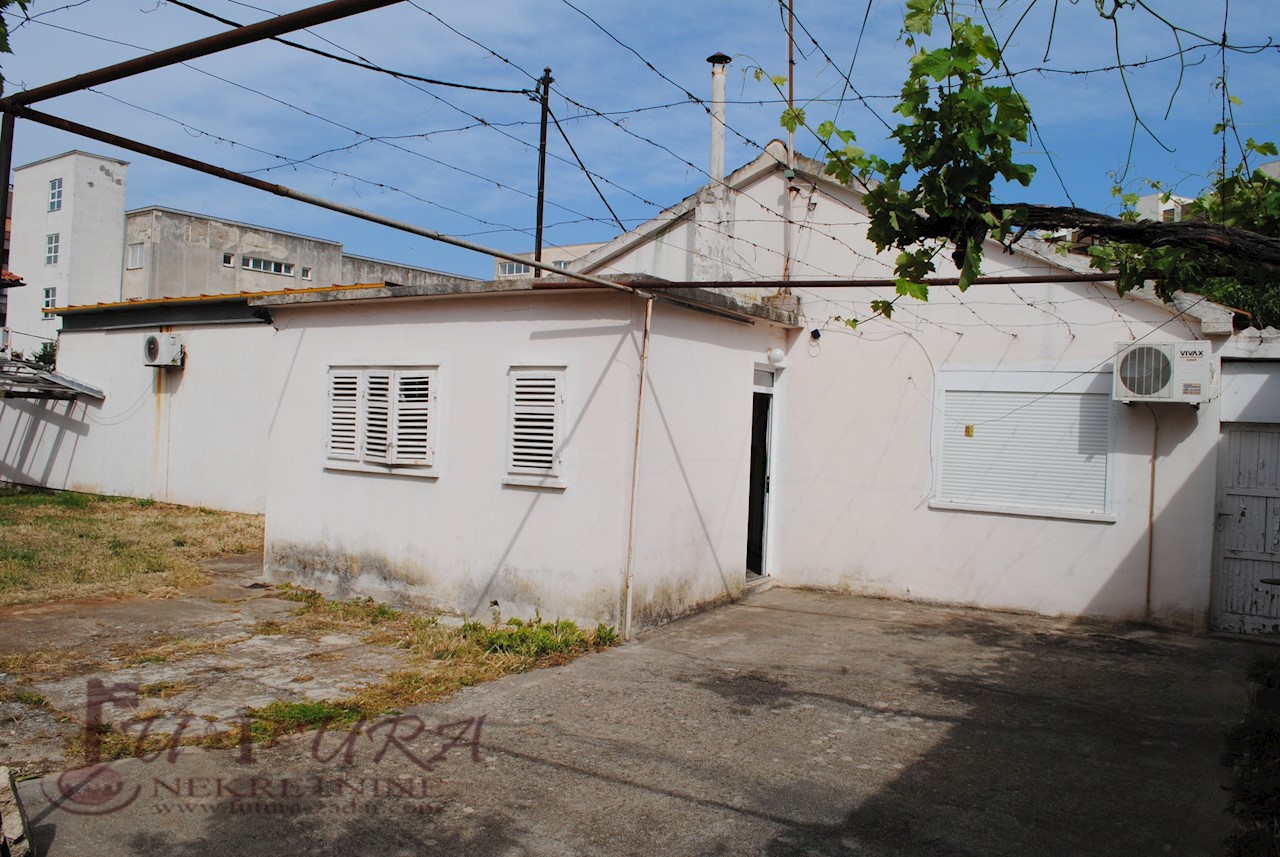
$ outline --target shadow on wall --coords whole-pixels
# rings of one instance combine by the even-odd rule
[[[484,580],[475,586],[475,598],[471,599],[467,615],[479,617],[491,602],[497,601],[500,608],[511,603],[538,610],[542,605],[534,587],[519,579],[519,572],[512,569],[528,569],[529,563],[523,562],[519,547],[520,540],[536,510],[547,495],[547,490],[507,484],[502,490],[531,494],[528,505],[511,535],[493,569]],[[603,364],[580,408],[575,410],[573,422],[565,433],[562,447],[571,448],[587,415],[596,401],[611,371],[618,367],[620,354],[629,341],[638,362],[639,350],[634,337],[634,326],[610,326],[603,328],[591,328],[588,335],[617,334],[616,343]],[[584,335],[579,328],[560,332],[571,336]],[[616,621],[617,614],[600,618]],[[617,587],[605,586],[606,591],[617,592]],[[615,580],[620,585],[621,568]],[[605,601],[612,601],[616,609],[617,597]],[[550,335],[545,331],[539,338],[546,338]],[[558,497],[560,492],[555,490],[551,496]]]
[[[742,522],[740,543],[742,555],[738,561],[726,564],[717,551],[716,541],[686,465],[657,389],[650,383],[646,391],[674,463],[687,498],[687,505],[697,526],[694,536],[704,547],[702,554],[707,557],[719,581],[715,594],[710,593],[703,580],[708,569],[701,562],[691,568],[684,569],[685,580],[661,580],[647,590],[638,589],[633,608],[635,621],[639,627],[663,624],[688,613],[735,599],[741,595],[745,584],[745,559],[747,538],[745,516]],[[664,498],[642,498],[639,502],[670,502]],[[650,420],[649,431],[657,427]]]
[[[1083,612],[1087,615],[1116,615],[1185,632],[1201,632],[1207,627],[1207,612],[1188,606],[1197,603],[1206,604],[1212,562],[1214,514],[1214,481],[1217,467],[1216,446],[1210,447],[1172,492],[1168,481],[1178,476],[1161,468],[1178,445],[1191,440],[1200,416],[1180,409],[1154,408],[1159,427],[1157,458],[1155,466],[1156,506],[1152,527],[1139,509],[1149,509],[1151,444],[1153,427],[1151,411],[1143,405],[1130,407],[1137,429],[1117,434],[1115,453],[1147,462],[1147,479],[1125,487],[1132,499],[1133,517],[1112,525],[1129,527],[1136,535],[1131,547]],[[1185,533],[1201,532],[1210,543],[1197,546],[1199,550],[1186,551]],[[1204,556],[1204,567],[1199,567],[1196,555]],[[1148,575],[1150,579],[1150,599],[1148,604]],[[1149,535],[1151,555],[1148,561]]]
[[[3,454],[0,458],[0,481],[47,487],[64,487],[60,484],[50,485],[61,460],[63,474],[69,471],[80,438],[88,435],[87,406],[78,402],[50,400],[7,400],[0,404],[0,441],[3,445]]]

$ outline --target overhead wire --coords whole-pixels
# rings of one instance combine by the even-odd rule
[[[365,57],[335,42],[312,33],[337,49],[349,53],[360,61],[352,64],[368,69],[389,74],[459,113],[472,119],[479,125],[494,130],[528,149],[539,150],[538,146],[502,130],[502,123],[492,123],[432,92],[415,85],[414,81],[423,80],[433,83],[440,82],[400,72],[391,71],[373,63]],[[596,180],[609,184],[649,206],[660,209],[660,205],[631,190],[625,188],[604,176],[588,170],[574,151],[573,155],[577,166],[583,170],[613,218],[621,226],[621,222],[601,194]],[[343,58],[284,39],[275,39],[283,44],[311,52],[327,58],[348,61]],[[188,3],[175,2],[180,6],[232,26],[241,26],[236,22],[204,11]],[[533,99],[535,90],[504,90],[482,87],[457,85],[461,88],[490,92],[518,93]],[[554,152],[548,152],[551,157],[571,166],[575,163]],[[270,12],[245,3],[239,5]],[[527,75],[529,74],[513,63],[508,63]],[[439,17],[432,14],[433,18],[443,24]],[[463,35],[458,31],[450,27],[453,32]],[[495,51],[489,51],[495,56],[499,56]]]
[[[1044,152],[1046,158],[1069,204],[1073,207],[1077,207],[1049,146],[1048,146],[1033,116],[1028,109],[1027,115],[1029,123]],[[1005,58],[1005,49],[995,31],[994,25],[987,14],[983,0],[977,0],[977,4],[988,27],[992,39],[996,44],[997,50],[1000,57],[999,63],[1007,72],[1011,70]],[[1010,87],[1015,94],[1022,97],[1011,75],[1009,81]]]
[[[446,87],[474,91],[499,94],[529,95],[533,90],[521,89],[500,88],[446,81],[421,76],[407,72],[392,70],[369,62],[362,58],[355,60],[328,52],[281,37],[272,37],[270,40],[335,61],[405,80]],[[244,25],[193,5],[182,0],[165,0],[171,4],[232,27],[240,28]],[[314,33],[310,33],[318,38],[323,38]]]
[[[866,30],[874,0],[868,0],[848,69],[844,77],[841,93],[837,101],[833,122],[838,120],[851,80],[856,62]]]
[[[266,99],[282,106],[369,140],[389,147],[495,186],[499,189],[513,192],[535,200],[535,195],[497,180],[435,158],[362,131],[251,87],[184,62],[182,65],[198,73]],[[39,24],[86,37],[113,43],[145,52],[151,50],[137,45],[43,21],[35,21]],[[596,222],[607,222],[549,199],[547,204],[571,214]]]
[[[204,130],[162,112],[136,104],[97,89],[90,87],[88,91],[123,105],[174,123],[185,129],[206,137],[280,160],[282,164],[272,167],[241,171],[246,175],[250,175],[290,166],[307,166],[334,176],[348,179],[380,189],[395,192],[417,201],[476,222],[481,225],[499,227],[504,231],[532,234],[532,229],[518,227],[485,219],[423,197],[393,185],[316,164],[310,162],[315,156],[297,160]]]
[[[406,84],[485,127],[489,128],[527,148],[538,150],[537,146],[502,130],[500,127],[428,90],[424,89],[415,82],[415,77],[396,72],[391,72],[370,62],[367,58],[331,40],[325,39],[327,43],[339,50],[345,51],[361,61],[355,65],[390,74],[402,83]],[[325,52],[321,52],[288,40],[278,39],[281,43],[333,59],[343,59]],[[218,20],[231,26],[238,27],[242,25],[228,19],[210,15]],[[533,90],[500,90],[503,92],[517,92],[528,97],[533,95]],[[551,201],[546,203],[585,217],[582,212],[577,212]],[[187,3],[177,3],[182,7],[204,14],[208,14]],[[552,157],[571,164],[567,159],[552,153]],[[525,195],[536,199],[536,195],[525,193]],[[489,89],[484,91],[494,92],[499,90]],[[647,203],[656,207],[657,203]],[[601,176],[596,177],[608,181]],[[473,89],[477,87],[465,87]],[[636,195],[640,199],[644,199]]]
[[[554,113],[548,107],[547,114],[552,120],[556,128],[601,201],[614,219],[621,231],[626,232],[626,228],[596,183],[590,170],[588,170]]]

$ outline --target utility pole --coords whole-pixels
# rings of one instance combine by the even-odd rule
[[[547,131],[549,111],[549,89],[553,80],[550,67],[545,67],[543,76],[538,82],[541,107],[540,135],[537,188],[535,242],[534,257],[535,262],[541,262],[542,258],[547,140]],[[535,267],[533,275],[536,278],[541,277],[542,270]]]
[[[789,128],[787,139],[787,163],[785,175],[787,182],[787,192],[784,203],[785,207],[783,227],[783,238],[784,254],[782,276],[784,282],[791,279],[793,230],[792,226],[793,202],[798,189],[795,185],[794,131]],[[788,14],[787,27],[787,42],[788,52],[787,59],[788,81],[787,104],[788,113],[794,118],[794,79],[795,71],[794,48],[794,0],[785,0]],[[779,293],[787,293],[785,285]]]

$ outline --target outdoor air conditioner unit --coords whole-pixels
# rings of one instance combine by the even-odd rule
[[[1176,402],[1197,404],[1210,401],[1213,393],[1215,375],[1210,344],[1202,341],[1182,342],[1123,343],[1117,346],[1113,379],[1113,399],[1127,404],[1136,401]]]
[[[144,341],[144,363],[149,366],[164,367],[182,367],[185,356],[185,351],[178,335],[170,334],[149,334]]]

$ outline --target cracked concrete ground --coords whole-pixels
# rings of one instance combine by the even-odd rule
[[[448,700],[348,731],[297,736],[269,749],[185,750],[24,782],[21,788],[38,842],[49,855],[487,854],[570,855],[618,854],[1081,855],[1201,855],[1217,853],[1228,828],[1220,758],[1224,734],[1245,708],[1243,665],[1261,644],[1032,617],[776,589],[652,632],[621,648],[464,690]]]
[[[274,701],[333,700],[375,683],[403,665],[403,653],[385,646],[372,646],[352,635],[333,633],[313,639],[287,634],[262,632],[260,623],[295,612],[298,603],[277,597],[261,580],[261,555],[214,559],[204,563],[213,581],[173,599],[116,598],[84,599],[0,609],[0,655],[28,656],[39,660],[38,678],[18,672],[0,675],[0,688],[42,698],[47,706],[0,700],[0,763],[23,773],[61,770],[77,763],[66,756],[69,741],[81,732],[86,710],[88,681],[95,679],[108,686],[133,683],[144,691],[135,706],[106,705],[98,719],[131,736],[156,736],[180,731],[189,738],[236,729],[243,708],[265,706]]]

